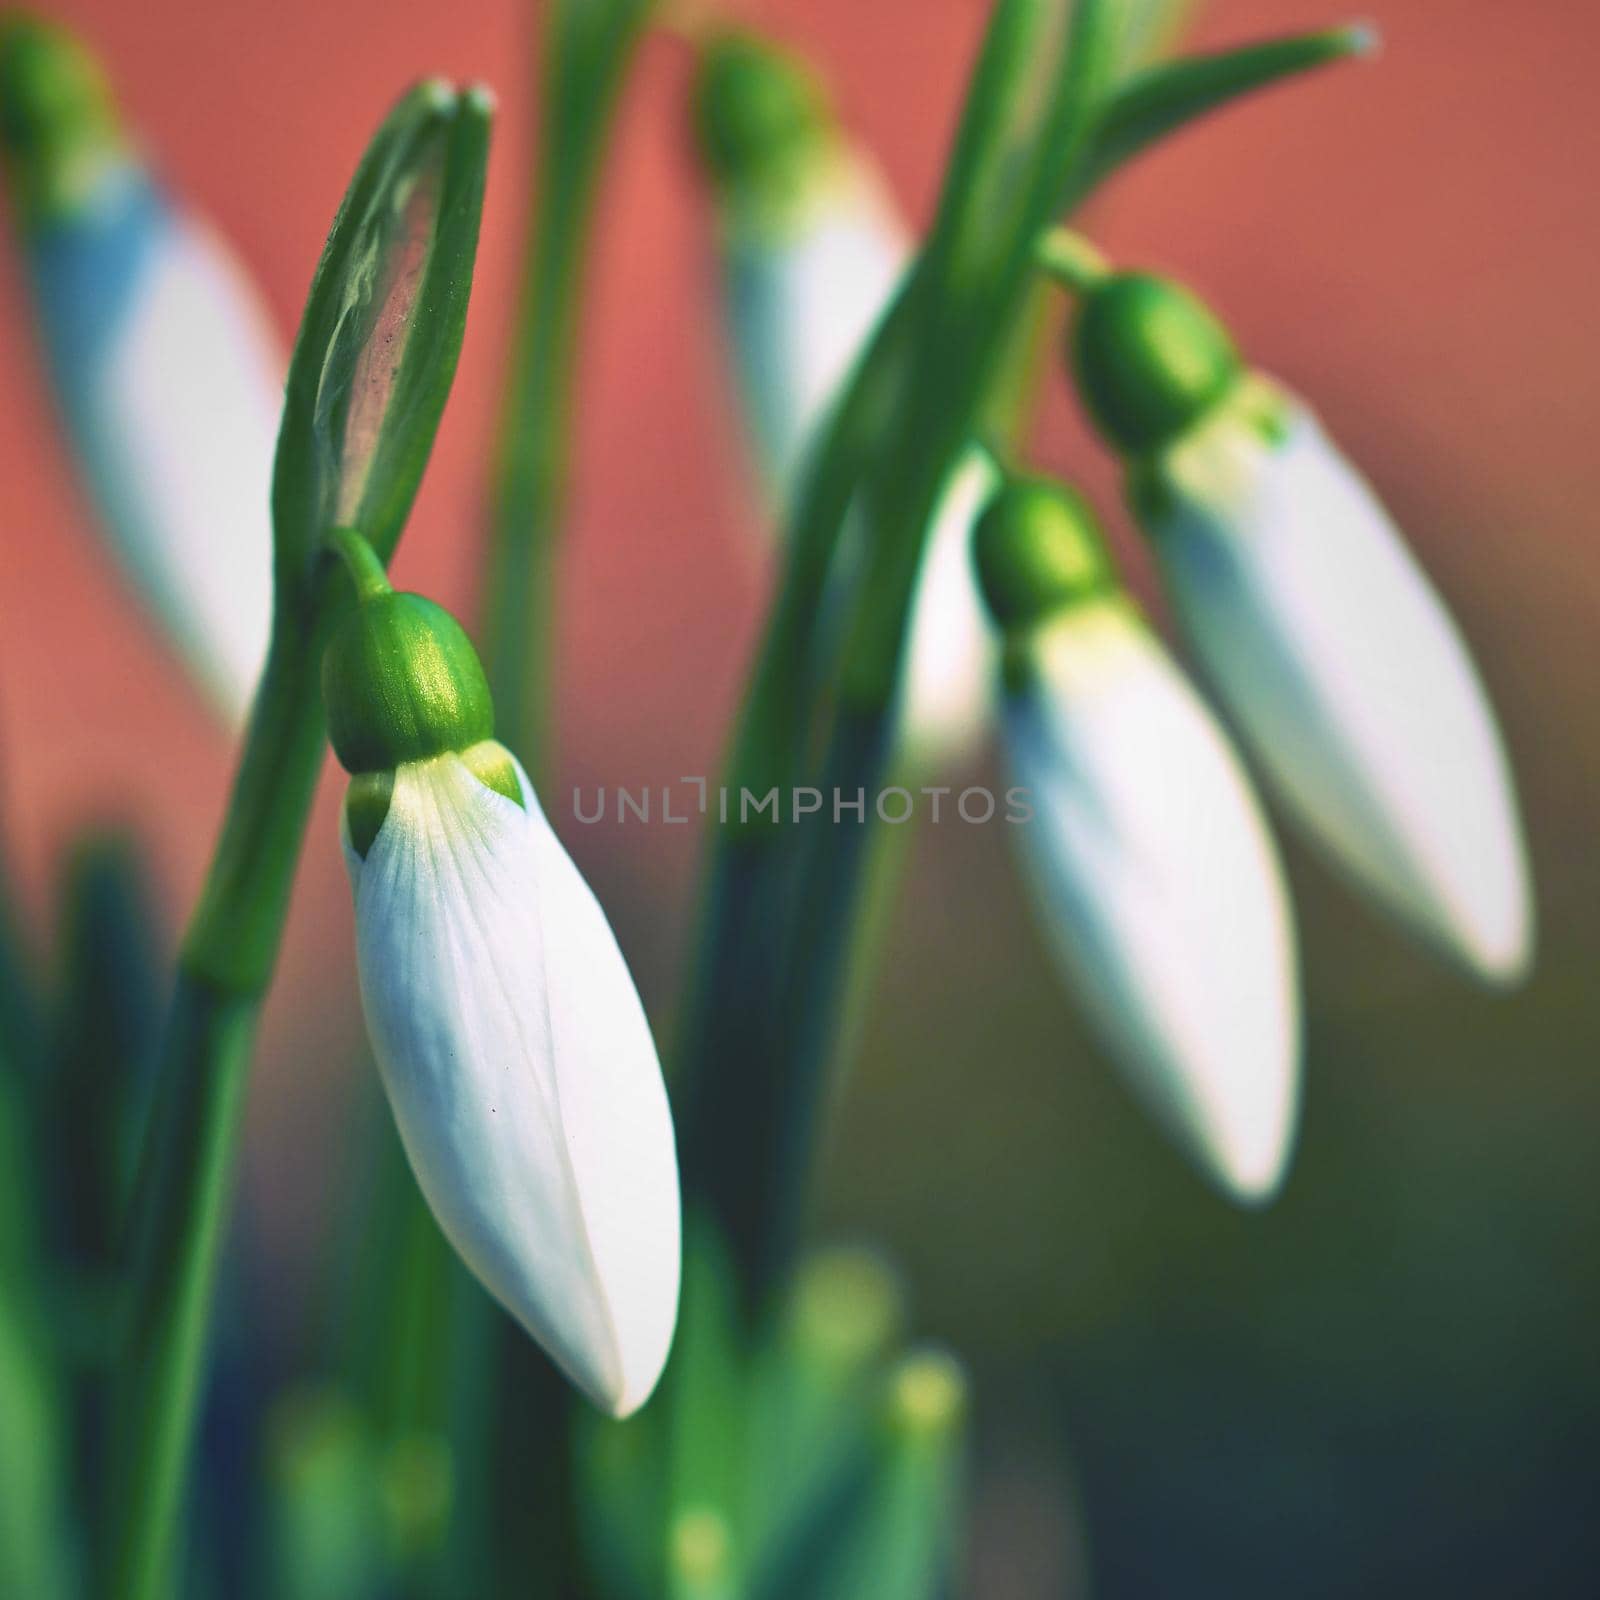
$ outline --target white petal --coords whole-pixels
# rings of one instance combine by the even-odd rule
[[[283,393],[284,357],[259,297],[219,238],[169,210],[135,181],[107,197],[106,206],[46,240],[35,264],[43,325],[62,399],[103,522],[128,570],[203,687],[234,723],[246,716],[266,653],[271,611],[270,481]],[[64,252],[71,251],[72,271],[61,271]]]
[[[1312,835],[1373,895],[1485,979],[1509,981],[1526,969],[1531,945],[1530,894],[1511,778],[1491,709],[1462,639],[1437,595],[1372,493],[1304,410],[1296,411],[1287,437],[1275,447],[1233,425],[1210,426],[1174,452],[1166,470],[1174,509],[1155,529],[1157,546],[1180,618],[1257,759]]]
[[[793,494],[807,451],[814,448],[828,414],[891,300],[911,257],[911,239],[879,177],[865,162],[842,157],[781,233],[765,218],[729,226],[726,241],[733,347],[764,470],[781,503]],[[945,765],[969,756],[989,721],[996,649],[970,561],[970,529],[995,485],[995,471],[986,454],[973,449],[955,467],[929,534],[912,621],[902,722],[903,752],[917,765]]]
[[[819,192],[807,198],[791,225],[779,231],[761,220],[729,219],[724,243],[733,350],[763,465],[781,500],[789,495],[806,448],[895,292],[911,255],[910,238],[876,175],[865,166],[843,161],[819,182]]]
[[[943,766],[969,757],[990,720],[998,653],[994,632],[979,594],[971,554],[972,528],[998,484],[998,472],[985,452],[973,449],[960,459],[939,504],[923,557],[911,621],[902,725],[903,748],[914,765]]]
[[[1299,1107],[1299,1024],[1294,936],[1277,856],[1240,765],[1207,709],[1146,627],[1115,601],[1077,608],[1040,641],[1042,681],[1008,697],[1004,727],[1017,783],[1029,790],[1034,816],[1016,829],[1046,928],[1107,1045],[1143,1099],[1216,1182],[1240,1200],[1264,1200],[1282,1181]]]
[[[388,815],[364,862],[346,847],[354,891],[362,994],[375,1052],[411,1164],[442,1228],[470,1267],[598,1406],[624,1416],[646,1400],[664,1366],[676,1318],[680,1261],[680,1212],[673,1129],[655,1047],[637,994],[604,914],[546,821],[523,773],[527,811],[477,781],[457,756],[400,768]]]

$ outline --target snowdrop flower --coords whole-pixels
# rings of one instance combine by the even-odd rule
[[[236,724],[246,715],[266,653],[271,607],[270,479],[283,391],[284,357],[256,292],[219,238],[166,200],[124,138],[99,68],[67,33],[47,24],[12,18],[0,34],[0,136],[43,345],[67,429],[106,534],[137,588],[210,698]]]
[[[985,594],[1006,638],[1004,741],[1015,782],[1025,790],[1034,814],[1015,832],[1040,919],[1103,1041],[1140,1097],[1213,1182],[1238,1201],[1264,1202],[1282,1182],[1299,1107],[1299,1026],[1295,940],[1279,860],[1246,777],[1222,730],[1115,581],[1090,511],[1076,496],[1053,482],[1017,480],[997,496],[979,523],[974,548]]]
[[[716,182],[729,343],[762,472],[779,506],[793,499],[810,449],[909,266],[914,244],[879,172],[840,132],[819,86],[801,65],[756,39],[730,34],[707,46],[695,103],[701,149]],[[993,674],[992,638],[971,574],[970,526],[997,482],[987,455],[975,447],[953,470],[929,536],[911,623],[906,683],[900,719],[903,750],[928,765],[961,759],[986,725]]]
[[[344,849],[354,895],[361,991],[373,1048],[411,1165],[441,1227],[472,1271],[597,1406],[618,1418],[638,1409],[657,1384],[676,1322],[680,1264],[680,1208],[673,1128],[655,1047],[640,1001],[603,911],[548,824],[525,771],[494,738],[488,687],[471,644],[449,615],[422,597],[389,592],[370,550],[357,559],[365,598],[334,636],[323,665],[331,740],[352,776],[344,813]]]
[[[1244,372],[1227,331],[1184,289],[1150,276],[1115,273],[1089,290],[1076,317],[1072,345],[1080,386],[1099,427],[1127,459],[1131,500],[1151,537],[1182,625],[1258,763],[1287,808],[1359,886],[1479,977],[1495,983],[1515,980],[1531,959],[1530,891],[1513,786],[1492,710],[1465,645],[1443,604],[1372,491],[1333,445],[1304,404],[1264,378]]]

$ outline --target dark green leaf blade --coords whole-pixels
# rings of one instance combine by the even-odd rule
[[[1096,182],[1171,133],[1245,95],[1322,66],[1372,53],[1378,44],[1374,31],[1366,26],[1354,25],[1279,39],[1214,54],[1193,56],[1147,68],[1133,75],[1114,96],[1100,118],[1087,164]]]
[[[61,992],[57,1004],[48,1147],[57,1190],[64,1252],[80,1267],[103,1271],[111,1264],[122,1227],[122,1212],[152,1080],[164,1010],[169,932],[156,907],[148,872],[138,843],[126,833],[91,833],[77,842],[69,860],[62,892]]]
[[[840,1467],[829,1514],[817,1520],[757,1589],[760,1600],[829,1600],[835,1596],[872,1596],[876,1600],[942,1600],[952,1592],[962,1533],[962,1466],[965,1449],[966,1380],[960,1366],[944,1351],[924,1349],[904,1355],[888,1376],[885,1396],[864,1451]]]

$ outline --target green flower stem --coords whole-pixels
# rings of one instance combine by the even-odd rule
[[[67,1594],[65,1550],[63,1415],[52,1357],[51,1329],[9,1261],[0,1260],[0,1488],[0,1594],[46,1600]]]
[[[771,1057],[774,1002],[787,953],[784,936],[793,897],[794,845],[782,825],[740,819],[738,796],[785,789],[801,770],[817,687],[816,646],[829,572],[857,485],[875,446],[883,412],[901,362],[913,295],[907,288],[886,316],[833,414],[796,505],[783,577],[733,741],[726,781],[735,809],[714,834],[698,940],[698,955],[679,1043],[679,1126],[686,1200],[690,1212],[709,1215],[730,1249],[749,1313],[757,1312],[782,1259],[766,1206],[750,1202],[769,1189],[768,1139],[752,1130],[775,1129],[777,1138],[788,1138],[782,1075],[753,1066]]]
[[[393,594],[385,567],[368,541],[360,532],[352,528],[336,528],[327,535],[327,545],[342,561],[360,600],[365,601]]]
[[[601,170],[626,73],[655,0],[562,0],[552,11],[543,86],[539,186],[530,231],[510,380],[497,444],[488,569],[484,589],[486,658],[503,741],[517,753],[537,782],[544,777],[551,709],[552,573],[564,511],[571,449],[574,354],[581,321],[581,291]]]
[[[951,461],[972,435],[1026,303],[1036,238],[1065,197],[1111,62],[1111,7],[1080,5],[1069,41],[1050,50],[1059,9],[1036,0],[1004,0],[995,13],[973,81],[933,233],[909,285],[863,360],[819,456],[795,529],[797,537],[735,748],[730,787],[790,781],[813,742],[817,708],[834,704],[819,789],[874,793],[890,756],[901,649],[923,540]],[[691,1003],[686,1048],[691,1076],[684,1163],[692,1200],[704,1200],[730,1241],[752,1310],[765,1305],[794,1246],[844,993],[871,825],[834,825],[831,818],[801,828],[724,829],[715,843],[699,985]],[[866,512],[869,564],[835,697],[812,655],[817,605],[845,514],[856,503]],[[1042,60],[1058,63],[1038,113],[1027,90]]]
[[[182,971],[221,994],[258,998],[265,994],[276,960],[294,872],[325,747],[325,725],[320,692],[320,663],[335,609],[324,602],[307,619],[276,623],[266,670],[249,727],[220,840],[181,954]]]
[[[317,667],[332,605],[324,603],[310,622],[277,626],[228,813],[208,881],[181,955],[178,982],[165,1033],[157,1095],[130,1214],[130,1321],[121,1365],[111,1481],[105,1593],[121,1600],[154,1600],[171,1592],[168,1570],[200,1395],[220,1246],[230,1203],[239,1125],[257,1016],[271,975],[325,743]]]
[[[163,1063],[169,1076],[158,1110],[159,1133],[135,1207],[140,1229],[135,1266],[136,1320],[124,1359],[122,1404],[117,1423],[117,1468],[110,1491],[114,1536],[107,1594],[139,1600],[171,1593],[168,1569],[204,1371],[219,1248],[228,1213],[237,1140],[257,1012],[256,1000],[226,993],[190,974],[181,975]]]
[[[320,677],[323,651],[352,588],[328,555],[326,537],[338,523],[357,524],[384,556],[392,552],[421,481],[459,356],[479,230],[492,104],[486,93],[429,79],[402,96],[371,139],[348,187],[314,276],[290,366],[273,477],[275,611],[272,640],[219,842],[180,956],[177,986],[163,1041],[157,1099],[129,1212],[128,1321],[119,1369],[102,1556],[104,1591],[120,1600],[149,1600],[171,1593],[168,1567],[201,1390],[221,1238],[227,1215],[254,1027],[274,966],[326,739]]]
[[[1094,289],[1109,276],[1112,269],[1103,254],[1083,236],[1064,226],[1050,230],[1040,241],[1036,252],[1039,268],[1048,277],[1073,293],[1082,293]]]

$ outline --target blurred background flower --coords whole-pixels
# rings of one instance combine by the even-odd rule
[[[1272,1211],[1240,1215],[1212,1197],[1106,1071],[1030,922],[998,827],[924,830],[830,1148],[819,1225],[882,1238],[906,1269],[918,1330],[956,1344],[972,1367],[979,1446],[970,1593],[1009,1596],[1588,1594],[1600,1547],[1592,1510],[1600,1461],[1600,1260],[1590,1236],[1600,1048],[1600,723],[1590,707],[1600,672],[1600,552],[1588,526],[1599,497],[1600,325],[1585,317],[1600,246],[1592,189],[1592,59],[1600,20],[1576,0],[1488,1],[1366,0],[1386,42],[1382,71],[1329,74],[1185,136],[1105,191],[1090,220],[1106,250],[1194,283],[1261,363],[1305,395],[1378,489],[1462,623],[1501,714],[1519,784],[1540,898],[1540,965],[1510,997],[1482,994],[1405,940],[1286,837],[1306,977],[1307,1107],[1297,1164]],[[762,516],[719,333],[712,217],[687,126],[688,55],[661,41],[647,49],[607,187],[582,357],[574,519],[559,616],[560,773],[552,809],[659,1016],[680,978],[695,829],[569,827],[573,785],[666,783],[714,769],[766,591],[751,525]],[[504,114],[461,377],[395,578],[468,614],[526,186],[534,30],[521,0],[466,0],[447,9],[289,0],[274,9],[60,0],[52,9],[114,64],[121,99],[170,185],[215,223],[248,265],[287,337],[346,171],[395,86],[424,71],[491,80]],[[227,749],[103,561],[44,393],[16,254],[0,253],[1,724],[6,822],[26,903],[41,909],[68,834],[94,816],[139,827],[173,916],[191,901],[223,802]],[[330,770],[254,1083],[245,1204],[266,1295],[260,1333],[289,1362],[310,1336],[361,1032]],[[903,213],[927,220],[960,83],[987,8],[973,0],[773,0],[728,7],[812,56],[833,86],[846,126],[878,153]],[[1116,504],[1116,478],[1060,384],[1049,385],[1034,457]],[[1321,0],[1211,0],[1197,37],[1217,42],[1340,20]],[[1153,603],[1149,559],[1118,521],[1121,565]]]

